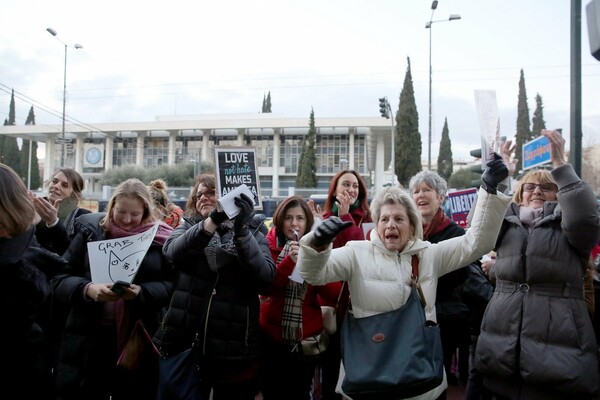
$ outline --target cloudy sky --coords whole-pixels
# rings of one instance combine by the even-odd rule
[[[308,117],[312,107],[317,117],[379,117],[378,97],[387,96],[396,111],[409,57],[423,143],[423,160],[427,158],[429,67],[429,30],[424,26],[432,17],[431,0],[232,0],[116,1],[88,2],[64,0],[0,0],[0,118],[7,119],[11,89],[15,89],[17,125],[23,125],[32,104],[38,124],[61,124],[64,57],[64,47],[57,38],[70,46],[81,44],[83,49],[68,48],[67,77],[67,121],[77,123],[152,121],[158,116],[214,114],[259,113],[264,95],[271,91],[273,114],[290,117]],[[474,90],[495,90],[497,98],[502,134],[512,139],[516,125],[519,73],[524,70],[530,115],[534,113],[536,93],[543,97],[545,119],[549,128],[562,128],[567,139],[570,133],[570,0],[440,0],[435,14],[432,34],[433,122],[432,158],[435,162],[445,117],[448,121],[455,158],[470,159],[468,151],[479,146],[479,127],[474,101]],[[600,63],[590,55],[585,7],[590,0],[583,0],[581,18],[583,147],[600,143]],[[448,22],[449,14],[460,14],[461,20]],[[59,34],[53,38],[46,30],[49,26]]]

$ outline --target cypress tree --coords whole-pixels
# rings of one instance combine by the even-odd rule
[[[266,102],[265,112],[267,113],[271,113],[272,112],[271,107],[271,99],[270,90],[267,95]]]
[[[317,185],[317,180],[315,171],[316,169],[316,156],[315,152],[316,140],[316,131],[314,115],[314,109],[311,109],[308,133],[304,139],[302,144],[302,148],[299,161],[296,182],[296,186],[303,188],[315,188]]]
[[[261,113],[265,113],[266,111],[266,95],[263,94],[263,98],[262,105]]]
[[[407,57],[408,64],[403,86],[400,96],[399,107],[396,117],[396,128],[397,132],[395,142],[396,158],[395,168],[398,181],[406,188],[411,177],[422,170],[421,161],[421,156],[422,148],[421,137],[418,128],[418,114],[415,101],[410,62],[410,58]]]
[[[20,176],[20,155],[16,137],[4,135],[4,139],[2,144],[2,148],[0,152],[0,159],[2,162],[10,167]],[[13,88],[9,109],[9,118],[5,121],[4,125],[15,125],[15,111],[14,90]]]
[[[533,139],[530,127],[530,122],[529,111],[527,103],[527,97],[523,69],[521,69],[520,74],[518,100],[518,112],[516,124],[516,146],[517,152],[516,157],[518,160],[515,173],[517,176],[522,169],[522,158],[521,150],[524,144]]]
[[[29,189],[36,190],[41,187],[42,180],[40,175],[38,158],[37,157],[37,153],[38,145],[36,140],[25,140],[24,138],[21,153],[21,165],[22,177]],[[30,109],[25,125],[35,125],[35,114],[34,116],[33,105]],[[29,165],[29,150],[31,144],[31,171]],[[31,180],[28,186],[27,184],[27,180],[30,175]]]
[[[533,115],[532,122],[532,136],[535,138],[541,136],[541,129],[546,129],[546,125],[544,120],[543,111],[543,102],[542,98],[538,92],[535,99],[536,103],[536,107]]]
[[[453,172],[453,160],[451,148],[451,142],[449,136],[449,131],[448,126],[447,119],[446,117],[445,121],[440,142],[440,146],[437,163],[438,174],[448,182]]]

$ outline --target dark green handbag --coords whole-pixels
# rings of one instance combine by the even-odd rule
[[[413,286],[408,300],[403,306],[395,310],[363,318],[355,318],[349,312],[343,323],[341,333],[341,346],[345,375],[342,385],[343,392],[354,400],[383,400],[413,397],[433,389],[443,382],[443,354],[438,324],[431,321],[426,321],[423,302],[416,281],[418,274],[418,264],[415,271],[415,256],[413,256]]]

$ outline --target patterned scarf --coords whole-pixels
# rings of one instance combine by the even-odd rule
[[[288,283],[286,287],[283,310],[282,317],[282,336],[284,341],[295,347],[297,343],[303,336],[302,329],[302,314],[303,302],[306,291],[306,283],[299,283],[288,279]],[[289,253],[291,249],[291,241],[287,241],[277,259],[278,266]]]

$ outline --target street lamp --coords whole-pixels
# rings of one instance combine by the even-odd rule
[[[461,19],[461,16],[457,14],[451,14],[448,19],[440,20],[433,20],[434,12],[438,4],[438,0],[433,0],[431,7],[432,12],[431,14],[430,21],[426,22],[425,28],[429,30],[429,113],[428,136],[428,169],[431,170],[431,155],[432,133],[432,60],[432,24],[436,22],[445,22],[450,21],[457,20]]]
[[[62,119],[61,144],[61,167],[65,167],[65,160],[66,156],[65,147],[65,125],[66,103],[66,88],[67,66],[67,49],[69,46],[65,43],[57,36],[57,32],[51,28],[47,28],[46,30],[61,43],[64,45],[64,68],[63,91]],[[72,46],[76,49],[81,49],[84,47],[80,44],[75,44]]]

